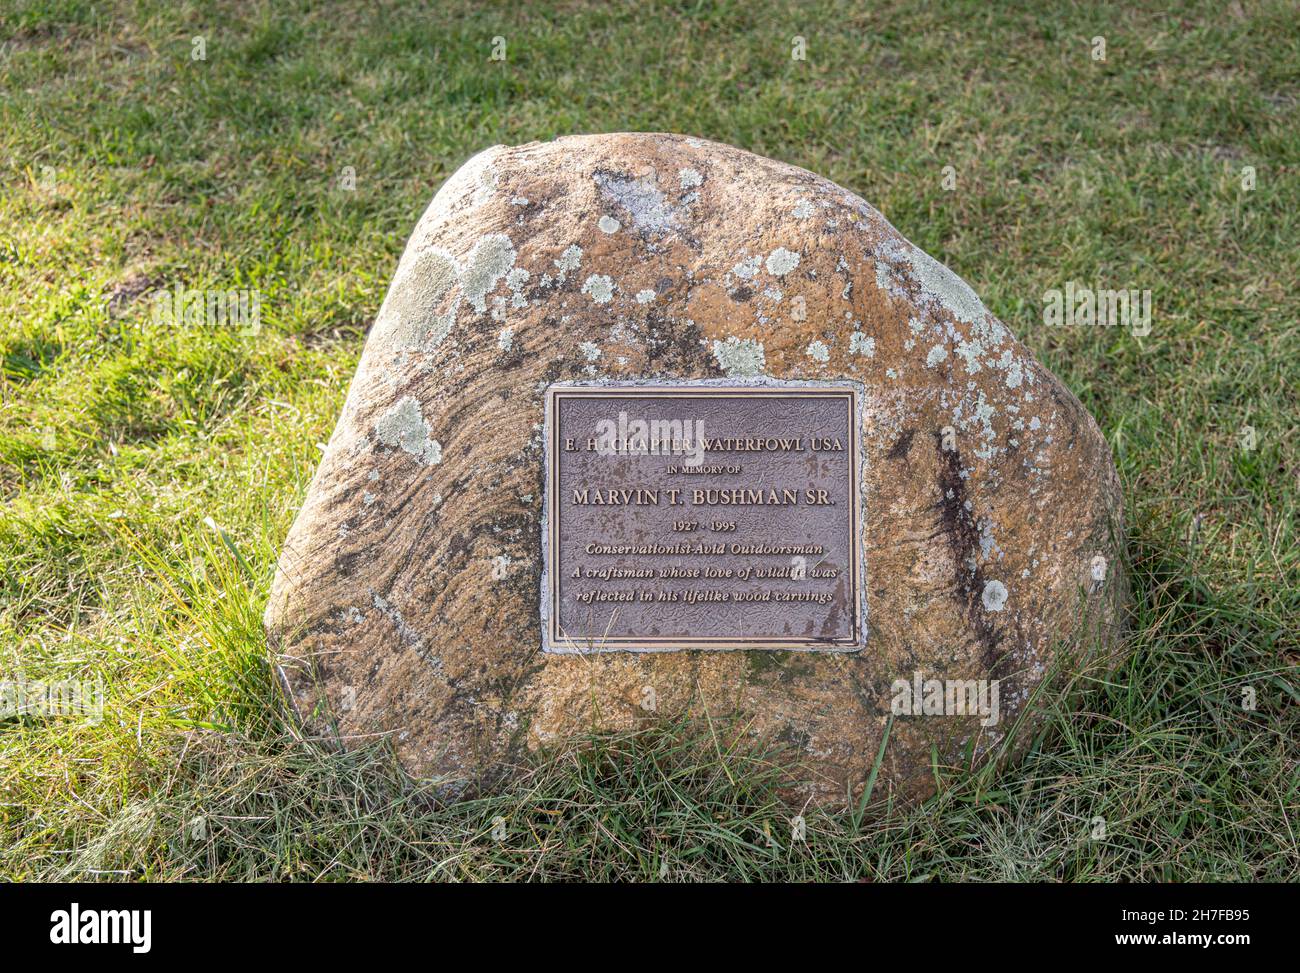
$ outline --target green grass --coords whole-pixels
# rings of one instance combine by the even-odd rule
[[[1127,5],[956,2],[879,5],[700,3],[521,5],[114,4],[43,0],[0,8],[0,679],[99,679],[107,701],[103,721],[30,717],[0,721],[0,878],[451,879],[1296,879],[1298,866],[1300,591],[1298,544],[1300,309],[1300,15],[1292,2],[1193,3],[1137,12]],[[922,808],[895,808],[879,784],[867,811],[806,812],[806,840],[796,842],[763,755],[723,750],[724,728],[672,725],[557,755],[502,794],[445,806],[402,775],[382,745],[341,756],[301,743],[280,709],[259,624],[277,548],[301,499],[405,237],[440,182],[477,149],[582,131],[667,130],[707,136],[810,168],[862,194],[911,239],[950,265],[1097,416],[1124,476],[1136,598],[1133,657],[1109,680],[1051,698],[1053,720],[1022,762],[961,780]],[[265,295],[260,335],[155,325],[142,292],[174,285],[258,289]],[[1070,280],[1153,291],[1152,332],[1043,326],[1040,295]],[[507,62],[487,60],[495,35],[507,38]],[[793,35],[807,37],[808,61],[790,60]],[[1092,36],[1107,37],[1107,61],[1090,59]],[[343,166],[356,169],[356,191],[337,188]],[[205,37],[207,60],[190,59],[194,35]],[[942,189],[943,166],[956,169],[956,191]],[[1256,169],[1256,189],[1242,189],[1242,167]]]

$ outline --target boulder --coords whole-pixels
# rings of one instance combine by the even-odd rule
[[[281,674],[297,709],[319,731],[346,744],[388,736],[407,770],[457,788],[510,775],[537,752],[597,730],[628,729],[684,712],[705,715],[779,747],[795,788],[832,806],[862,787],[890,727],[876,789],[915,799],[933,790],[932,753],[943,767],[969,767],[997,749],[1013,723],[1038,719],[1032,694],[1049,671],[1117,659],[1125,599],[1119,483],[1105,439],[1082,405],[984,306],[966,282],[908,241],[860,197],[810,172],[714,142],[665,134],[611,134],[487,149],[462,166],[438,192],[412,233],[369,337],[332,437],[286,541],[264,620]],[[559,384],[645,380],[846,382],[861,390],[862,516],[867,636],[858,651],[543,652],[541,621],[546,391]],[[953,712],[951,686],[995,686],[997,712]]]

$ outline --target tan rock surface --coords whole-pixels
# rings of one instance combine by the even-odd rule
[[[390,733],[402,761],[414,774],[466,779],[505,772],[539,747],[594,728],[627,728],[689,707],[739,718],[752,734],[785,741],[811,794],[833,804],[863,782],[874,760],[898,678],[999,679],[1000,722],[983,728],[978,717],[898,717],[878,785],[916,796],[931,790],[930,753],[952,767],[995,746],[1060,650],[1089,643],[1084,627],[1114,647],[1126,589],[1119,558],[1120,493],[1107,444],[1081,405],[983,306],[965,282],[911,244],[861,198],[811,173],[712,142],[672,135],[618,134],[488,149],[465,164],[441,189],[411,236],[364,351],[339,422],[287,539],[265,620],[299,710],[347,741]],[[866,389],[866,550],[870,637],[866,650],[851,655],[739,652],[543,655],[539,627],[544,392],[550,383],[605,379],[753,377],[855,380]],[[641,708],[647,685],[656,692],[657,714]]]

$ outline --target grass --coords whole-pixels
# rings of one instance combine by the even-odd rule
[[[127,4],[5,0],[0,14],[0,679],[89,680],[104,688],[104,719],[20,717],[0,721],[0,879],[787,879],[1296,880],[1297,874],[1300,457],[1297,453],[1300,244],[1300,15],[1289,1],[1150,5],[945,2],[877,5],[732,3],[512,4]],[[397,768],[382,743],[342,756],[302,743],[284,717],[268,670],[259,619],[277,552],[333,421],[406,234],[439,184],[475,150],[580,131],[671,130],[714,138],[810,168],[859,192],[920,246],[952,266],[1099,419],[1125,480],[1136,601],[1132,658],[1110,680],[1051,697],[1051,724],[1018,765],[982,770],[918,809],[895,808],[877,781],[870,808],[806,813],[799,841],[763,755],[722,750],[708,727],[672,725],[554,755],[503,793],[441,806]],[[1040,296],[1071,281],[1153,291],[1152,332],[1044,326]],[[261,333],[154,324],[146,294],[174,285],[262,291]],[[506,38],[507,61],[488,61],[493,36]],[[807,61],[790,59],[793,35],[806,37]],[[1107,37],[1106,61],[1090,57],[1096,35]],[[356,171],[355,191],[338,186],[346,166]]]

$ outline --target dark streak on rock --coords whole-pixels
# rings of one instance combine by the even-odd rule
[[[985,580],[975,557],[979,547],[979,532],[971,513],[966,507],[967,496],[965,482],[960,473],[962,465],[959,450],[944,450],[941,433],[935,431],[934,436],[940,466],[939,481],[940,499],[937,505],[943,534],[947,537],[954,564],[954,579],[956,593],[965,606],[965,614],[983,647],[982,660],[990,675],[997,675],[994,671],[1004,655],[999,649],[1001,638],[987,617],[982,604],[982,596]],[[974,561],[974,570],[968,569],[967,560]]]
[[[907,429],[900,436],[888,453],[887,458],[891,460],[897,460],[904,459],[909,451],[916,431],[915,429]]]

